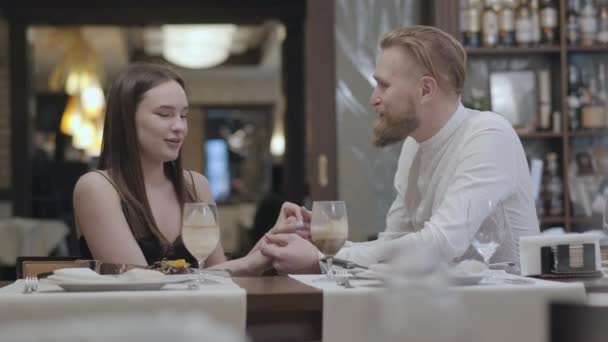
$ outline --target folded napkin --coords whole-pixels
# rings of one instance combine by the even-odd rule
[[[101,275],[92,270],[88,268],[62,268],[54,271],[47,279],[54,282],[116,282],[120,280],[116,277],[108,275]]]
[[[601,270],[601,260],[599,246],[599,237],[597,234],[588,232],[588,233],[551,234],[544,234],[533,236],[520,237],[519,251],[522,276],[535,275],[542,275],[541,258],[541,248],[547,246],[555,246],[563,244],[574,245],[578,245],[590,243],[595,245],[595,252],[596,270]]]

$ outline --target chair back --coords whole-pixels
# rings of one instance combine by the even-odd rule
[[[553,303],[550,309],[550,342],[571,342],[575,341],[596,342],[603,342],[608,341],[608,324],[605,323],[608,316],[608,307],[585,305],[586,304],[563,303]]]
[[[87,267],[95,269],[95,260],[83,260],[78,257],[43,257],[21,256],[17,258],[16,271],[16,275],[19,280],[27,276],[32,276],[47,272],[51,272],[57,269],[69,267]]]

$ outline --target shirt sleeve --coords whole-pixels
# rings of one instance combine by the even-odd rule
[[[459,154],[451,157],[458,158],[457,166],[454,172],[444,172],[445,177],[450,176],[449,185],[443,198],[421,230],[390,241],[377,241],[354,244],[340,252],[338,257],[348,259],[354,262],[367,265],[390,259],[403,250],[418,248],[428,249],[439,258],[448,262],[462,255],[468,249],[471,239],[483,221],[490,213],[489,201],[496,203],[510,195],[514,190],[514,184],[516,145],[513,139],[518,139],[515,135],[499,125],[477,131],[464,143]]]

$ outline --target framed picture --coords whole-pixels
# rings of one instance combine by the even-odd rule
[[[534,71],[530,70],[522,70],[520,71],[499,71],[490,73],[490,89],[491,107],[492,111],[504,116],[518,131],[531,131],[535,129],[537,122],[537,94],[536,77]]]

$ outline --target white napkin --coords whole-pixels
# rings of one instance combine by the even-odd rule
[[[92,270],[88,268],[64,268],[53,271],[53,274],[46,278],[53,282],[116,282],[120,280],[114,276],[106,275],[101,275]]]
[[[599,248],[599,236],[594,233],[589,232],[585,233],[552,234],[548,235],[543,234],[539,235],[521,237],[519,245],[520,254],[521,276],[541,275],[541,248],[545,246],[552,246],[562,244],[576,244],[591,243],[595,244],[596,271],[601,269],[601,260]]]

